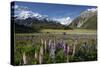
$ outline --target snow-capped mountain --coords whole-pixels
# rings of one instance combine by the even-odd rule
[[[40,13],[36,13],[31,11],[21,11],[19,14],[15,15],[16,19],[14,20],[19,21],[16,23],[27,25],[29,26],[30,25],[35,21],[49,21],[47,22],[52,21],[54,21],[59,23],[63,25],[67,25],[66,26],[70,24],[72,20],[71,19],[70,17],[65,17],[67,18],[63,17],[65,18],[57,18],[53,19],[48,17],[49,16],[38,14]],[[23,21],[25,22],[22,22]]]
[[[17,15],[16,16],[17,18],[15,19],[20,19],[20,20],[24,19],[24,20],[28,18],[36,18],[40,20],[46,18],[46,16],[44,16],[38,13],[35,13],[31,11],[23,11]]]
[[[68,26],[71,22],[73,20],[69,17],[65,17],[61,18],[54,18],[53,20],[57,21],[63,25],[64,25]]]
[[[14,16],[17,18],[15,19],[24,20],[30,18],[34,19],[33,18],[40,20],[44,20],[44,19],[48,21],[52,21],[50,20],[54,21],[57,21],[62,24],[65,25],[69,25],[71,22],[72,21],[70,17],[57,18],[53,19],[47,17],[49,16],[38,14],[40,13],[35,13],[31,11],[24,11],[20,12],[18,15]]]
[[[21,11],[20,13],[14,16],[15,18],[15,23],[22,25],[24,25],[28,26],[32,25],[32,23],[37,21],[38,22],[48,21],[52,21],[53,20],[47,17],[49,16],[38,14],[40,13],[36,13],[31,11]]]
[[[22,32],[26,33],[27,31],[30,32],[34,32],[34,31],[38,32],[39,29],[65,29],[69,28],[64,25],[60,24],[60,22],[54,20],[49,18],[44,15],[36,14],[35,12],[35,14],[32,12],[33,13],[29,12],[25,12],[21,13],[15,16],[16,17],[11,17],[14,19],[11,19],[15,21],[13,21],[16,29],[17,34],[18,33],[20,32],[24,33]]]

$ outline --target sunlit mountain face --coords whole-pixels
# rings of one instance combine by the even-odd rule
[[[88,9],[80,13],[80,15],[75,18],[70,25],[72,28],[80,28],[93,29],[97,29],[97,8],[90,8],[92,9]]]

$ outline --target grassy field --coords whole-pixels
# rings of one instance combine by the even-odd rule
[[[80,29],[68,30],[59,30],[55,29],[57,30],[49,29],[44,29],[40,31],[42,32],[46,32],[55,33],[59,33],[66,32],[68,34],[96,34],[97,31],[95,30],[90,30],[84,29]]]
[[[97,37],[96,30],[77,29],[73,30],[56,30],[48,29],[44,29],[43,31],[42,29],[40,33],[20,33],[15,34],[15,38],[14,51],[14,64],[17,65],[21,65],[38,64],[43,64],[60,63],[76,62],[83,61],[96,61],[97,59]]]
[[[60,34],[64,33],[69,34],[89,34],[89,35],[93,34],[97,34],[97,30],[93,30],[81,29],[68,30],[55,29],[44,29],[40,31],[40,33],[27,33],[29,34],[25,33],[18,33],[15,35],[40,35],[42,33],[47,33],[56,34]]]

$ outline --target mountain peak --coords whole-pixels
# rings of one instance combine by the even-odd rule
[[[43,16],[38,13],[35,13],[31,11],[23,11],[17,15],[17,19],[24,19],[36,17],[37,18],[41,18]]]
[[[61,18],[55,18],[52,20],[58,21],[60,24],[65,25],[69,25],[71,23],[72,19],[69,17],[65,17]]]

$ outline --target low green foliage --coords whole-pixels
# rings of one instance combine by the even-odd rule
[[[50,36],[45,35],[44,37],[44,35],[42,36],[39,38],[37,38],[33,37],[34,41],[30,40],[22,40],[24,39],[20,40],[16,40],[15,42],[14,49],[14,64],[17,65],[23,65],[23,59],[22,55],[24,51],[26,53],[27,63],[28,64],[40,64],[39,61],[40,49],[41,47],[45,48],[45,44],[42,44],[40,40],[42,39],[40,38],[42,37],[42,38],[47,40],[46,46],[47,45],[48,45],[49,41],[48,42],[49,38],[51,39],[55,39],[57,41],[58,39],[58,42],[61,38],[64,38],[64,39],[63,39],[65,42],[66,43],[70,46],[70,50],[68,54],[64,54],[63,49],[61,48],[56,48],[55,54],[55,58],[53,60],[50,56],[50,48],[47,46],[47,47],[46,51],[44,48],[43,51],[43,62],[42,62],[43,64],[58,63],[74,62],[85,61],[92,61],[97,60],[97,43],[95,39],[90,39],[92,38],[86,39],[78,39],[78,41],[76,45],[75,54],[76,55],[72,56],[73,46],[75,41],[73,40],[75,39],[70,39],[73,37],[71,37],[67,39],[65,38],[64,37],[63,35],[58,37],[59,36],[48,35]],[[35,56],[35,52],[36,53],[38,54]],[[36,56],[38,57],[36,58],[35,58]],[[37,34],[36,36],[37,37]]]

